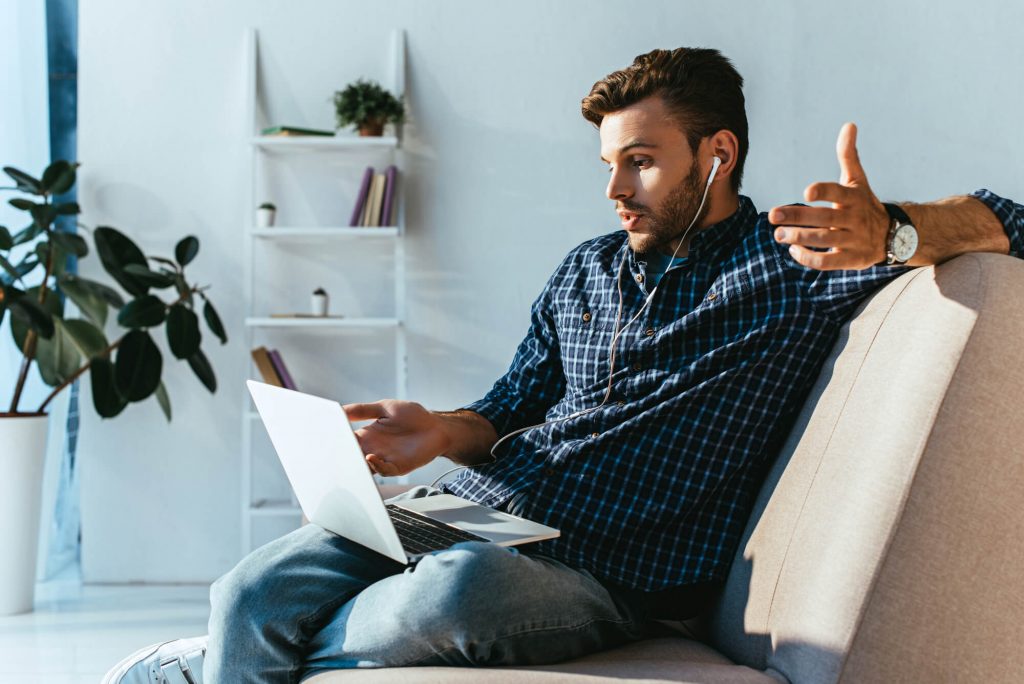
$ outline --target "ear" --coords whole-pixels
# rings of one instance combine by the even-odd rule
[[[715,156],[721,158],[721,164],[712,185],[726,184],[736,166],[738,151],[738,139],[731,131],[723,129],[708,137],[704,142],[707,148],[707,154],[709,158]],[[710,170],[710,160],[708,168]]]

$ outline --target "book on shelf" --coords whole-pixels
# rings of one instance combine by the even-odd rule
[[[395,187],[397,179],[397,169],[395,165],[390,165],[385,172],[385,186],[383,204],[379,226],[394,226],[393,220],[395,191]]]
[[[279,387],[285,386],[281,378],[278,374],[270,358],[268,351],[264,345],[251,350],[252,357],[265,383]]]
[[[297,391],[297,387],[289,371],[286,366],[280,353],[277,349],[272,349],[267,353],[274,369],[281,380],[285,388]]]
[[[315,136],[326,137],[333,137],[335,132],[319,129],[311,129],[289,126],[274,126],[262,129],[261,135],[271,137]]]
[[[386,177],[384,173],[375,174],[372,198],[368,215],[368,221],[367,225],[371,227],[378,227],[381,225],[380,220],[384,192],[386,181]]]
[[[358,195],[350,218],[349,227],[356,227],[361,225],[361,220],[369,193],[372,180],[374,176],[374,170],[372,166],[368,166],[364,172]]]
[[[370,216],[372,209],[373,199],[375,195],[378,182],[378,174],[374,173],[371,179],[366,200],[364,204],[360,219],[359,225],[362,227],[368,227],[371,225]]]

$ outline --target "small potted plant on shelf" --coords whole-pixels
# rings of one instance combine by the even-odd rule
[[[361,136],[382,136],[385,123],[401,124],[406,116],[403,102],[375,82],[360,79],[333,95],[338,129],[354,124]]]
[[[311,298],[311,315],[318,316],[324,317],[328,315],[329,299],[328,293],[323,288],[319,287],[313,291]]]
[[[151,334],[163,325],[171,355],[187,362],[209,392],[216,391],[216,374],[202,350],[197,308],[201,298],[205,323],[222,344],[228,340],[224,327],[205,290],[186,279],[185,268],[198,255],[199,239],[189,235],[177,243],[173,259],[144,255],[131,239],[112,227],[96,227],[92,236],[102,267],[128,296],[128,302],[116,288],[67,272],[68,256],[85,257],[89,251],[85,238],[59,229],[58,216],[80,214],[77,202],[54,202],[54,198],[67,192],[75,183],[78,164],[57,160],[38,179],[10,166],[3,169],[16,185],[0,189],[20,193],[8,203],[31,216],[31,224],[13,235],[0,225],[0,322],[9,315],[11,334],[21,358],[12,399],[6,412],[0,413],[0,447],[5,475],[0,480],[0,549],[0,614],[23,612],[32,609],[43,463],[47,430],[47,408],[58,393],[88,372],[91,383],[92,403],[102,418],[116,417],[129,404],[154,396],[168,421],[172,420],[170,400],[161,379],[165,361]],[[53,389],[35,410],[21,410],[20,402],[33,363],[42,381]],[[123,330],[107,338],[107,318],[111,309]],[[65,300],[73,301],[80,313],[75,318],[65,312]],[[171,301],[166,301],[154,291],[168,291]]]
[[[258,207],[256,217],[256,223],[258,228],[265,228],[273,226],[275,222],[276,212],[276,206],[270,202],[264,202]]]

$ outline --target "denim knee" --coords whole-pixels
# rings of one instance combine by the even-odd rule
[[[410,605],[405,613],[407,621],[413,619],[420,624],[409,626],[435,629],[458,615],[460,630],[470,626],[464,621],[470,616],[463,608],[468,605],[489,605],[492,610],[501,611],[502,602],[515,600],[513,589],[515,574],[509,571],[509,565],[526,560],[516,550],[484,542],[462,542],[443,552],[422,558],[409,572],[406,598]]]

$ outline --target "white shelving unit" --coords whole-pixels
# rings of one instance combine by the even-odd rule
[[[248,223],[254,216],[266,163],[287,164],[291,158],[329,159],[331,163],[350,170],[369,154],[387,158],[400,170],[396,196],[396,226],[361,228],[333,225],[286,225],[259,229],[250,224],[244,227],[245,301],[245,329],[246,351],[261,344],[261,335],[274,331],[290,335],[351,335],[360,329],[394,337],[394,395],[404,399],[407,395],[405,307],[404,196],[404,166],[399,138],[395,136],[369,137],[344,136],[326,137],[263,137],[256,134],[268,123],[260,121],[258,106],[259,91],[258,34],[250,28],[247,38],[247,127],[253,134],[250,140],[249,171],[251,180],[245,214]],[[280,318],[269,316],[258,295],[269,283],[258,282],[254,261],[257,247],[264,250],[286,249],[290,246],[311,247],[324,252],[337,249],[356,250],[362,245],[392,244],[394,305],[392,315],[379,317]],[[242,460],[240,473],[242,496],[242,553],[246,553],[259,544],[298,526],[301,521],[301,512],[293,498],[286,496],[261,496],[253,493],[259,479],[267,476],[267,466],[257,468],[254,462],[254,440],[265,430],[247,392],[243,387],[240,398],[242,405]],[[391,36],[391,83],[383,84],[400,97],[404,92],[404,32],[396,29]],[[249,362],[249,377],[259,378],[254,364]],[[276,472],[270,467],[271,476],[283,478],[283,472]],[[290,491],[285,483],[275,491]]]

